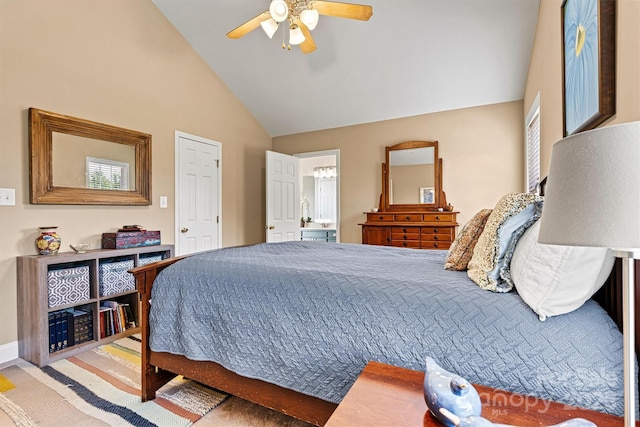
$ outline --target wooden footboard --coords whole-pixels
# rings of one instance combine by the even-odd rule
[[[233,395],[318,426],[323,426],[338,405],[313,397],[309,396],[266,382],[241,376],[214,362],[190,360],[183,356],[151,351],[149,344],[149,315],[152,286],[159,272],[170,265],[184,258],[184,256],[164,260],[130,270],[135,278],[141,298],[140,316],[141,320],[142,348],[141,354],[142,366],[141,396],[143,401],[154,399],[157,390],[177,375],[181,375],[185,377]]]

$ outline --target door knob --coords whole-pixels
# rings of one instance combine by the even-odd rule
[[[275,229],[275,226],[271,225],[267,226],[265,226],[265,229],[271,230]]]
[[[182,227],[180,231],[182,233],[186,233],[190,230],[188,228],[184,227]]]

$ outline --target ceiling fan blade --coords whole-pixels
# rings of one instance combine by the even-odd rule
[[[226,34],[226,36],[232,39],[237,39],[245,35],[260,26],[260,23],[270,18],[270,14],[269,11],[266,11],[239,26]]]
[[[305,37],[305,41],[300,44],[301,51],[305,54],[310,53],[316,50],[316,46],[310,31],[306,25],[299,19],[295,17],[294,21],[298,26],[302,32]]]
[[[365,21],[369,20],[373,13],[373,7],[366,5],[353,4],[318,0],[310,2],[312,8],[318,10],[319,14],[344,18],[355,19]]]

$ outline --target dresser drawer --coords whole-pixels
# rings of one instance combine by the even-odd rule
[[[419,240],[392,240],[391,242],[391,246],[398,247],[415,248],[419,248],[421,247],[420,242]]]
[[[420,240],[420,227],[391,227],[391,236],[392,240]]]
[[[455,223],[456,213],[446,212],[432,212],[428,213],[423,213],[423,222],[436,222],[451,223]]]
[[[444,226],[442,227],[422,227],[421,235],[423,240],[434,240],[453,241],[454,237],[454,227]]]
[[[424,241],[424,239],[421,243],[421,248],[424,249],[434,249],[445,250],[450,248],[451,242],[431,241]]]
[[[443,234],[422,234],[420,239],[424,242],[441,242],[446,243],[446,242],[450,243],[454,240],[449,235]]]
[[[393,222],[394,220],[394,215],[392,214],[378,213],[367,213],[367,222]]]
[[[397,222],[422,222],[422,215],[420,214],[395,214],[393,219]]]

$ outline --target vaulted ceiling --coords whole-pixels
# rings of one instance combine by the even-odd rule
[[[152,0],[161,11],[272,136],[284,135],[523,99],[540,0],[373,0],[360,2],[373,6],[373,17],[366,22],[320,15],[318,26],[311,32],[318,50],[305,56],[296,45],[290,51],[282,49],[283,24],[271,40],[260,27],[238,40],[228,39],[224,34],[269,8],[270,0]]]

